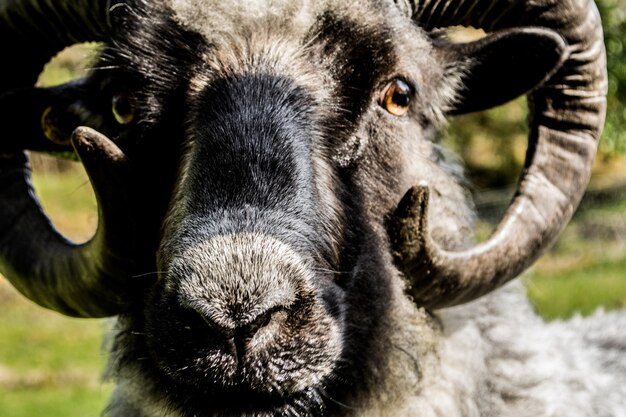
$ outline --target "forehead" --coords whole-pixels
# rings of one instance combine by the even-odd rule
[[[285,0],[233,0],[225,2],[218,0],[164,0],[175,13],[175,17],[180,23],[210,39],[221,33],[234,33],[244,30],[249,30],[255,27],[271,27],[284,29],[296,36],[305,34],[314,24],[318,15],[329,9],[332,5],[327,1]]]
[[[331,13],[339,16],[350,17],[364,25],[371,24],[380,24],[390,9],[400,13],[399,9],[383,2],[376,2],[368,0],[233,0],[226,1],[216,0],[162,0],[166,5],[173,10],[179,22],[191,29],[211,38],[217,32],[231,33],[261,27],[271,27],[288,31],[295,36],[306,34],[319,20],[320,16]]]
[[[329,93],[345,101],[342,106],[362,110],[370,98],[366,93],[383,87],[390,77],[402,77],[414,83],[425,98],[443,75],[426,35],[392,2],[369,0],[157,0],[153,3],[142,3],[146,8],[144,18],[121,33],[115,48],[105,55],[103,63],[111,67],[117,67],[142,80],[147,102],[158,103],[172,91],[187,90],[192,96],[214,80],[236,74],[259,72],[287,77],[323,95]]]
[[[288,52],[290,48],[286,44],[291,43],[291,47],[298,48],[320,45],[324,48],[321,55],[328,55],[346,62],[356,59],[360,61],[371,61],[374,48],[378,56],[396,50],[401,55],[410,55],[410,51],[401,50],[410,36],[411,50],[429,48],[408,19],[393,2],[365,0],[212,0],[160,0],[172,12],[174,20],[183,28],[200,35],[209,46],[213,53],[222,49],[231,49],[235,44],[245,53],[272,54],[271,45],[278,40],[282,51]],[[337,45],[328,49],[329,44]]]
[[[162,0],[162,4],[173,12],[173,17],[180,27],[200,35],[207,47],[203,60],[206,68],[215,73],[244,72],[253,68],[257,70],[286,69],[295,66],[296,73],[310,66],[311,59],[324,67],[324,63],[337,67],[358,61],[370,63],[392,60],[392,33],[387,17],[388,10],[380,2],[341,0]],[[201,78],[209,74],[200,71],[196,74]]]
[[[251,52],[260,52],[259,43],[269,44],[276,40],[304,48],[317,45],[339,44],[339,48],[353,50],[361,44],[367,47],[376,45],[379,50],[397,50],[400,55],[420,59],[411,52],[430,47],[421,30],[411,22],[406,13],[392,1],[361,0],[156,0],[152,3],[138,3],[144,11],[139,23],[130,23],[128,30],[122,29],[119,34],[120,40],[116,46],[127,49],[129,55],[140,54],[136,57],[121,57],[134,61],[143,58],[154,59],[160,64],[167,62],[168,55],[174,55],[180,63],[184,63],[180,50],[193,49],[195,58],[208,49],[214,51],[253,41]],[[331,51],[323,50],[324,54],[331,52],[334,57],[341,57],[341,51],[335,49]],[[163,59],[156,55],[156,51],[161,51]],[[193,33],[200,36],[187,36]]]

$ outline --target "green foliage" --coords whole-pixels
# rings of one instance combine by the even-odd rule
[[[66,237],[78,242],[84,242],[94,235],[98,218],[95,196],[87,175],[80,163],[65,161],[59,166],[54,164],[55,160],[49,156],[39,156],[33,164],[34,175],[33,180],[36,192],[44,208],[52,219],[57,228],[61,230]]]
[[[65,83],[83,76],[87,73],[88,68],[92,65],[101,45],[97,43],[83,43],[71,46],[63,50],[46,65],[38,80],[38,85],[43,86],[53,86]]]
[[[609,154],[626,152],[626,0],[596,0],[602,16],[608,60],[609,88],[607,121],[601,146],[601,150]]]
[[[56,417],[75,417],[98,416],[104,407],[112,389],[111,385],[103,383],[101,377],[107,357],[101,348],[105,321],[68,318],[37,306],[20,295],[0,276],[0,365],[0,417],[31,417],[35,416]],[[85,240],[93,233],[97,219],[95,198],[84,170],[77,164],[71,164],[59,172],[51,168],[42,160],[35,165],[34,184],[46,210],[62,233],[79,240]]]
[[[523,165],[525,156],[528,130],[525,122],[527,115],[526,98],[521,98],[505,105],[483,112],[462,116],[453,120],[444,138],[444,142],[462,158],[470,181],[479,190],[485,188],[497,188],[504,187],[515,182]]]
[[[584,315],[591,314],[601,302],[605,309],[626,308],[626,282],[624,278],[626,267],[626,192],[622,189],[618,192],[605,190],[589,194],[574,217],[554,246],[533,268],[527,280],[529,296],[542,316],[549,319],[569,317],[577,313]]]

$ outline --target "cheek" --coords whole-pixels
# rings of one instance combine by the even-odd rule
[[[383,219],[398,202],[406,190],[402,190],[407,177],[406,172],[412,164],[419,163],[413,155],[408,155],[405,143],[419,142],[419,133],[415,133],[419,127],[410,120],[393,120],[389,115],[383,114],[384,110],[380,109],[377,115],[367,127],[369,142],[363,153],[356,172],[357,188],[363,190],[362,197],[368,200],[364,204],[372,219]]]
[[[341,168],[346,169],[359,163],[364,154],[369,142],[369,136],[361,130],[349,136],[344,142],[340,144],[332,160]]]

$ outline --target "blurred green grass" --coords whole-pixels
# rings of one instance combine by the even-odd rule
[[[547,272],[539,269],[532,273],[526,280],[529,295],[536,308],[544,318],[549,319],[568,317],[576,313],[588,316],[600,306],[610,309],[626,307],[626,258],[615,260],[601,260],[580,269],[572,269],[568,268],[557,272]]]
[[[105,406],[104,398],[108,396],[108,390],[86,388],[79,386],[66,386],[64,387],[45,387],[32,390],[21,390],[8,393],[0,402],[4,404],[0,408],[3,417],[79,417],[98,416]]]
[[[568,317],[576,313],[584,315],[591,314],[600,304],[607,309],[626,308],[626,193],[622,185],[611,190],[591,191],[579,210],[552,249],[535,265],[526,279],[529,296],[542,316],[549,319]]]

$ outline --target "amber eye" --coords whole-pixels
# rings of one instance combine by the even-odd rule
[[[131,123],[135,117],[136,104],[135,99],[128,95],[124,93],[120,93],[113,96],[112,101],[112,112],[117,122],[122,125],[126,125]]]
[[[413,90],[409,84],[401,79],[394,79],[385,86],[381,93],[380,100],[380,105],[391,114],[397,116],[402,116],[408,112]]]

